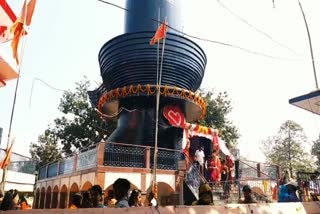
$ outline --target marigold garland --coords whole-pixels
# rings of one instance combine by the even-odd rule
[[[160,94],[166,97],[176,95],[181,97],[182,98],[190,100],[194,102],[201,107],[202,111],[201,118],[204,118],[206,114],[206,104],[204,100],[198,95],[189,90],[188,90],[181,88],[175,87],[177,86],[171,87],[167,85],[166,85],[161,88],[161,86],[157,85],[152,85],[148,84],[143,86],[140,83],[136,86],[132,85],[128,86],[126,86],[108,91],[105,92],[99,100],[98,105],[99,112],[100,111],[102,111],[102,107],[104,103],[113,100],[111,99],[125,98],[132,95],[139,96],[141,92],[142,93],[146,93],[148,96],[153,95],[157,92],[156,91],[160,90]]]

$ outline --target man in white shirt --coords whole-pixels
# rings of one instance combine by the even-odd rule
[[[203,175],[204,170],[203,172],[204,162],[205,156],[204,152],[204,148],[205,147],[201,146],[197,149],[199,150],[196,150],[195,154],[195,158],[196,160],[199,164],[200,171]]]

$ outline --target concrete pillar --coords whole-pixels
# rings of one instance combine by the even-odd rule
[[[150,158],[151,152],[151,151],[150,147],[146,147],[145,150],[145,168],[148,169],[150,168],[150,160],[151,156]]]
[[[99,166],[103,166],[104,164],[104,157],[105,147],[105,143],[101,143],[98,145],[97,160],[97,165]]]
[[[257,163],[257,177],[260,178],[261,176],[261,164],[259,163]]]

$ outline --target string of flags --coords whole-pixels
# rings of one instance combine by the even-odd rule
[[[18,50],[21,37],[27,35],[27,28],[30,26],[32,19],[36,3],[36,0],[24,0],[24,1],[19,17],[15,14],[6,0],[0,0],[0,44],[5,43],[11,41],[11,45],[13,56],[18,67],[19,63],[19,57]],[[4,57],[0,55],[0,87],[5,86],[7,81],[18,78],[18,74],[16,70],[8,62]]]

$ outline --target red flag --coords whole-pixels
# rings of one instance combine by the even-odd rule
[[[150,44],[150,45],[154,45],[155,43],[161,39],[165,38],[166,34],[166,31],[167,25],[164,21],[158,28],[153,38],[151,39]]]
[[[14,138],[11,142],[10,146],[8,146],[10,147],[6,149],[6,154],[3,160],[0,165],[0,169],[4,169],[9,165],[12,151],[12,147],[15,141]]]
[[[16,16],[9,5],[6,1],[7,0],[0,0],[0,43],[6,42],[12,39],[13,35],[11,34],[10,33],[10,28],[17,18]]]
[[[30,0],[28,4],[26,4],[26,0],[24,2],[24,4],[22,10],[19,17],[15,23],[13,25],[10,30],[13,32],[14,36],[13,41],[12,39],[11,47],[13,51],[13,56],[16,60],[17,64],[19,64],[18,49],[18,47],[21,36],[26,34],[26,32],[24,28],[24,23],[27,27],[28,26],[32,23],[31,22],[33,14],[35,8],[36,0]]]

